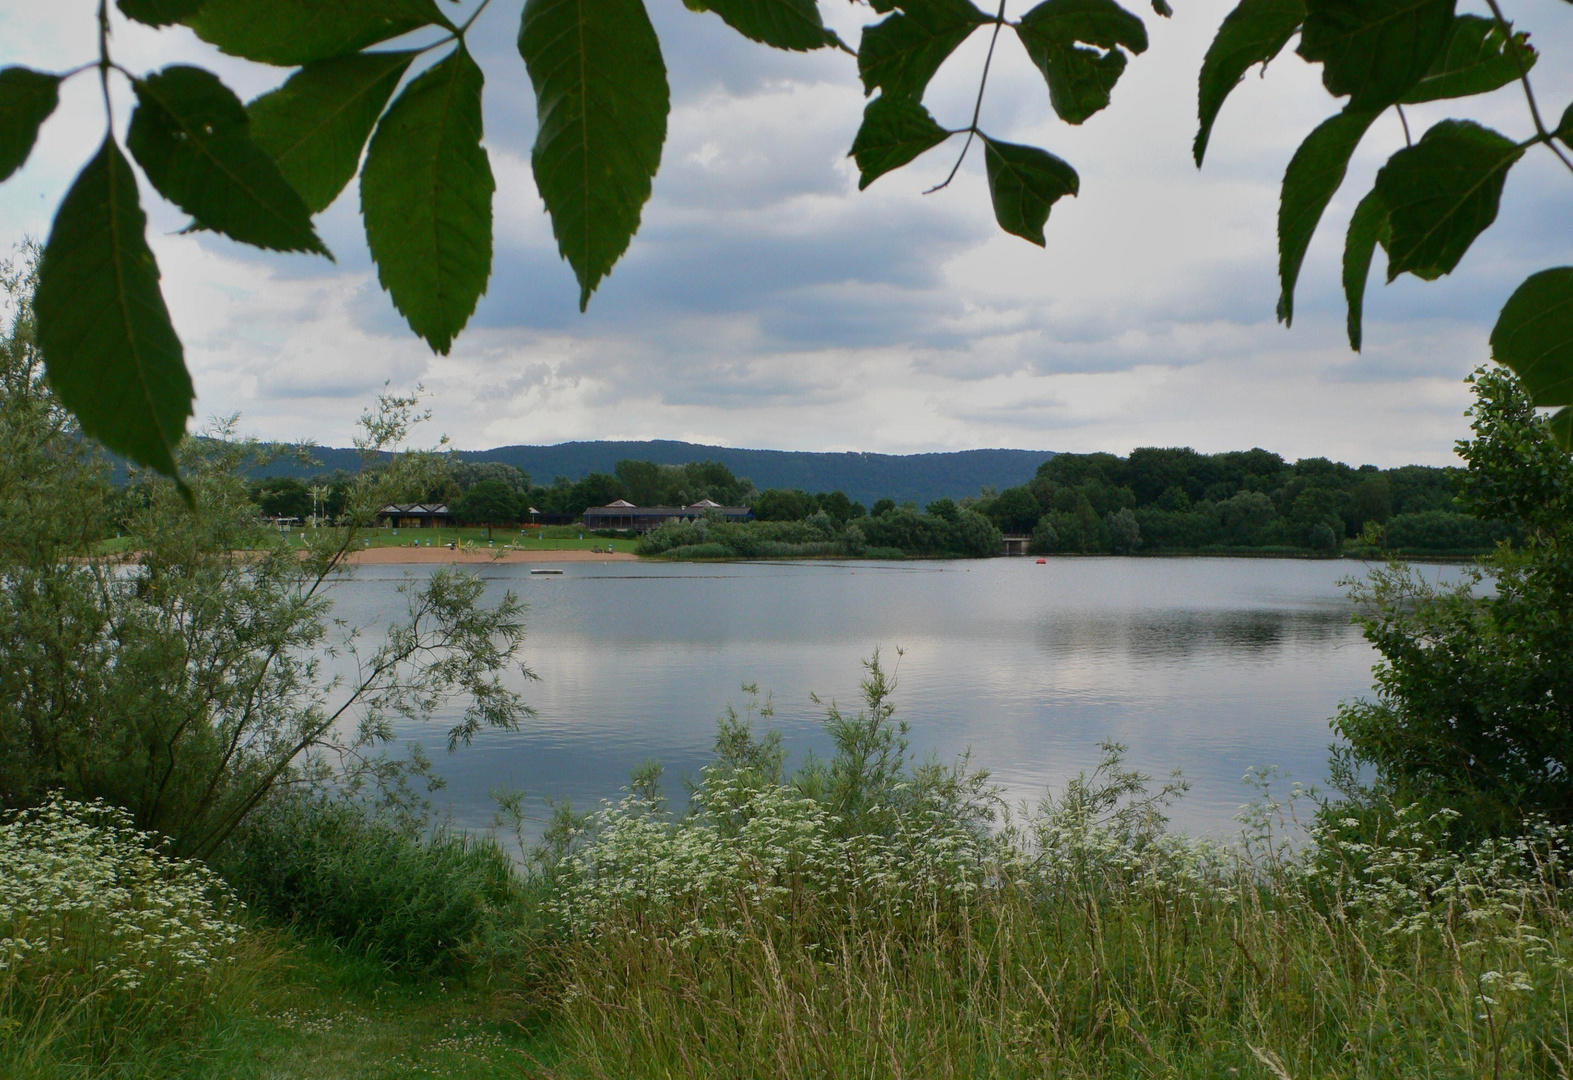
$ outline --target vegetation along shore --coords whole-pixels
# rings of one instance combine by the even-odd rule
[[[365,531],[359,542],[373,548],[468,542],[535,551],[622,546],[642,554],[676,559],[986,557],[1002,554],[1005,536],[1019,537],[1018,554],[1190,554],[1465,558],[1483,554],[1515,535],[1512,521],[1482,518],[1458,500],[1464,475],[1458,468],[1350,466],[1319,457],[1290,462],[1263,449],[1206,455],[1186,448],[1140,448],[1129,454],[1057,454],[1043,460],[1027,485],[934,499],[922,507],[881,497],[868,508],[843,493],[758,488],[714,460],[676,466],[626,459],[612,471],[543,486],[507,463],[434,456],[428,479],[392,490],[393,502],[441,510],[435,530],[384,527]],[[359,473],[340,469],[307,477],[277,476],[250,480],[246,490],[259,516],[295,524],[280,535],[287,542],[313,522],[340,521]],[[656,528],[589,529],[587,509],[600,516],[625,503],[632,509],[669,508]],[[745,521],[719,512],[725,506],[746,512]],[[139,497],[133,484],[121,498]]]

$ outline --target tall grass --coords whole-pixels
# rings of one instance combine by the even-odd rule
[[[1237,842],[1226,844],[1168,833],[1163,811],[1180,787],[1152,788],[1109,748],[1103,765],[1030,813],[1009,814],[966,769],[825,767],[785,780],[769,752],[742,767],[733,753],[704,772],[691,816],[674,817],[644,792],[600,811],[565,864],[557,904],[564,931],[560,1076],[893,1077],[1488,1077],[1569,1075],[1569,833],[1538,823],[1517,838],[1462,845],[1450,837],[1451,816],[1389,806],[1348,821],[1323,811],[1293,849],[1281,840],[1284,806],[1259,803]],[[857,720],[862,746],[900,744],[878,696]],[[838,772],[863,784],[859,812],[828,778]]]

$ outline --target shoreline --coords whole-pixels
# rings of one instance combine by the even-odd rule
[[[473,564],[477,565],[494,564],[592,562],[625,562],[638,561],[640,557],[631,552],[601,552],[578,549],[541,550],[537,551],[488,548],[449,549],[445,547],[411,547],[364,548],[347,553],[344,560],[347,565]]]

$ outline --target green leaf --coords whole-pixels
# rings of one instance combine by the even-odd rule
[[[0,180],[6,179],[25,163],[35,143],[39,128],[57,106],[60,77],[17,66],[0,69]]]
[[[1431,127],[1416,145],[1396,152],[1377,174],[1376,189],[1389,209],[1392,235],[1386,247],[1389,255],[1388,281],[1405,271],[1430,281],[1453,270],[1478,234],[1494,221],[1508,170],[1522,155],[1522,149],[1501,134],[1469,121],[1445,120]]]
[[[1377,111],[1400,100],[1428,73],[1443,47],[1452,28],[1455,0],[1309,0],[1298,52],[1306,61],[1323,62],[1323,85],[1335,96],[1350,94],[1349,109]]]
[[[704,0],[703,7],[718,15],[730,26],[749,39],[780,49],[800,51],[812,50],[831,44],[833,39],[827,32],[815,0]]]
[[[1193,144],[1193,152],[1197,165],[1201,165],[1214,123],[1224,101],[1253,65],[1266,64],[1276,57],[1303,22],[1305,15],[1305,0],[1242,0],[1225,19],[1206,54],[1199,77],[1198,100],[1199,129]]]
[[[354,176],[367,140],[398,83],[417,53],[411,51],[358,53],[305,65],[282,86],[248,104],[252,138],[271,156],[313,214],[329,206]]]
[[[863,29],[858,54],[859,72],[867,95],[881,87],[887,96],[904,96],[920,101],[927,85],[944,61],[976,28],[993,20],[967,0],[901,0],[901,11]]]
[[[922,105],[907,98],[889,97],[882,94],[866,106],[863,121],[851,149],[860,171],[859,190],[865,189],[878,177],[904,165],[946,140],[951,133],[940,127]]]
[[[1374,190],[1366,195],[1357,206],[1348,229],[1344,254],[1342,279],[1347,303],[1347,331],[1351,348],[1358,352],[1362,345],[1363,299],[1376,244],[1387,240],[1389,233],[1388,212],[1378,193]]]
[[[295,66],[356,52],[367,46],[399,36],[427,25],[454,28],[432,0],[206,0],[199,11],[186,21],[201,39],[232,55],[269,64]]]
[[[1278,222],[1281,291],[1277,316],[1287,325],[1292,324],[1294,290],[1303,259],[1323,212],[1344,178],[1351,155],[1377,114],[1372,112],[1358,112],[1347,108],[1315,128],[1301,144],[1288,165],[1282,185]]]
[[[657,37],[640,0],[527,0],[518,43],[536,92],[539,127],[531,159],[537,186],[551,216],[560,252],[573,268],[581,287],[580,306],[583,311],[593,290],[621,256],[636,230],[661,158],[671,97]]]
[[[139,204],[135,175],[113,140],[107,137],[98,152],[77,177],[58,210],[40,264],[35,302],[38,342],[44,358],[48,380],[64,405],[79,419],[83,431],[113,451],[172,477],[177,474],[174,451],[192,414],[193,388],[160,290],[158,266],[144,236],[146,220]]]
[[[1563,407],[1546,419],[1547,427],[1557,444],[1564,450],[1573,450],[1573,408]]]
[[[1151,5],[1155,13],[1164,18],[1168,18],[1172,16],[1173,10],[1166,0],[1152,0]]]
[[[205,0],[117,0],[117,6],[126,17],[150,26],[161,27],[180,22],[194,15],[202,6]]]
[[[1519,62],[1527,72],[1538,59],[1538,53],[1527,44],[1527,34],[1513,35],[1511,41],[1501,33],[1494,19],[1471,15],[1455,16],[1447,42],[1430,70],[1403,98],[1403,103],[1410,104],[1475,95],[1497,89],[1519,78]]]
[[[1541,271],[1528,278],[1514,291],[1501,311],[1490,338],[1493,359],[1514,370],[1534,404],[1538,406],[1573,406],[1573,267],[1560,267]]]
[[[1044,227],[1053,203],[1065,195],[1075,196],[1079,189],[1079,176],[1067,162],[1036,147],[999,142],[984,136],[986,169],[997,222],[1005,231],[1024,238],[1040,246],[1045,246]]]
[[[481,147],[483,74],[463,45],[408,84],[377,126],[368,151],[360,185],[361,204],[368,242],[381,284],[411,327],[436,351],[446,354],[485,290],[492,262],[492,195],[496,187],[485,150]]]
[[[1027,12],[1019,22],[1019,28],[1034,37],[1039,37],[1066,44],[1079,42],[1107,49],[1122,46],[1139,55],[1147,49],[1148,41],[1144,25],[1140,19],[1111,0],[1046,0]]]
[[[1558,138],[1567,145],[1573,148],[1573,104],[1570,104],[1565,110],[1554,134]]]
[[[1126,66],[1127,58],[1118,45],[1140,54],[1147,48],[1147,36],[1141,20],[1110,0],[1046,0],[1026,13],[1014,29],[1048,84],[1052,104],[1057,114],[1068,123],[1079,124],[1109,104],[1110,92]]]
[[[127,145],[158,192],[192,215],[198,226],[218,231],[244,243],[275,250],[329,253],[314,231],[306,205],[269,156],[250,137],[248,116],[240,100],[211,73],[197,67],[174,65],[133,85],[138,101],[126,137]]]

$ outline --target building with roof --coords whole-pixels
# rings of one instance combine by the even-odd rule
[[[640,507],[621,499],[603,506],[587,508],[582,517],[586,529],[607,529],[636,532],[647,532],[669,521],[676,520],[692,521],[707,516],[718,516],[729,521],[747,521],[753,518],[751,507],[741,506],[724,506],[708,499],[682,507],[651,506]]]
[[[388,504],[378,511],[377,518],[380,525],[401,528],[445,527],[453,525],[454,517],[445,504],[412,503],[414,504]]]

